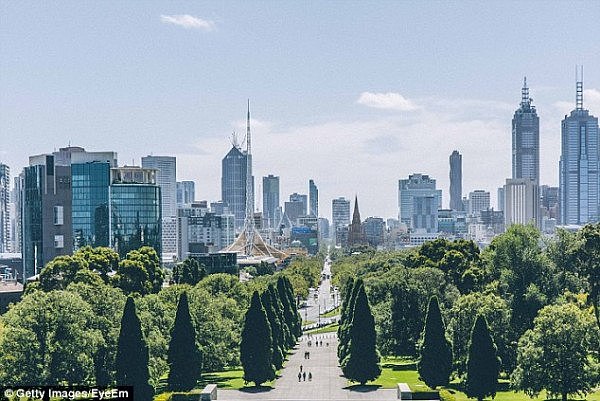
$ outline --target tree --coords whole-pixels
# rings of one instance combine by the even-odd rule
[[[124,259],[119,264],[117,272],[112,279],[115,286],[122,289],[124,293],[129,294],[134,293],[138,293],[142,295],[148,294],[151,290],[151,283],[149,279],[148,273],[141,261],[137,260]]]
[[[279,275],[277,282],[277,291],[280,297],[284,310],[285,322],[291,335],[290,340],[288,344],[288,348],[293,346],[298,338],[301,334],[301,321],[300,324],[300,330],[298,330],[297,315],[297,310],[295,305],[295,301],[292,296],[290,296],[289,288],[284,277]]]
[[[418,371],[421,379],[430,387],[434,389],[438,386],[447,385],[452,371],[452,354],[451,345],[445,335],[445,329],[439,306],[438,299],[434,296],[430,300],[427,312],[425,327],[423,332],[417,365]]]
[[[254,382],[257,387],[264,382],[275,379],[275,369],[272,362],[273,345],[271,329],[269,323],[265,310],[260,300],[259,294],[256,290],[252,296],[251,303],[245,317],[240,346],[240,358],[244,373],[243,377],[245,382]]]
[[[513,385],[516,389],[521,390],[532,397],[537,396],[542,390],[546,390],[551,397],[561,395],[562,400],[566,401],[569,394],[585,395],[592,389],[597,380],[594,373],[598,371],[598,365],[594,366],[589,355],[589,337],[586,333],[594,331],[595,327],[589,315],[582,311],[574,304],[545,306],[534,320],[534,327],[526,332],[519,341],[517,361],[517,367],[511,377]]]
[[[416,346],[422,325],[420,321],[422,319],[419,304],[419,295],[417,291],[406,282],[402,282],[395,285],[391,290],[391,333],[393,345],[393,351],[395,355],[415,356],[416,351]]]
[[[152,387],[149,383],[149,372],[148,367],[149,361],[148,348],[141,329],[141,324],[137,314],[134,301],[132,297],[128,297],[122,317],[117,349],[115,366],[116,368],[116,381],[117,385],[128,386],[133,386],[135,401],[151,401],[154,391]]]
[[[189,309],[187,293],[183,292],[180,297],[174,324],[171,334],[171,340],[169,344],[168,359],[169,367],[168,384],[170,389],[174,391],[189,391],[196,385],[197,381],[200,377],[202,368],[202,355],[196,343],[196,334]]]
[[[589,284],[589,298],[594,308],[597,326],[600,330],[600,223],[585,225],[581,232],[583,243],[577,253],[577,257],[581,266],[581,269]]]
[[[105,283],[109,283],[109,273],[117,270],[120,259],[118,253],[107,247],[97,247],[93,248],[89,246],[85,246],[85,247],[78,249],[74,256],[78,256],[87,261],[89,266],[87,267],[92,271],[98,273]]]
[[[282,350],[283,357],[285,358],[286,352],[289,348],[288,344],[292,341],[293,342],[292,334],[290,333],[288,328],[285,323],[284,308],[281,299],[277,290],[274,284],[270,283],[267,288],[271,295],[271,300],[276,313],[278,321],[280,326],[279,331],[279,338],[278,342]]]
[[[192,258],[188,258],[181,263],[177,264],[173,270],[173,279],[176,284],[184,284],[195,285],[203,279],[206,275],[206,270],[204,265],[200,264],[196,259]]]
[[[270,325],[272,337],[272,362],[276,369],[280,369],[283,367],[284,355],[284,349],[282,349],[282,343],[280,343],[281,337],[281,323],[278,318],[271,297],[271,292],[267,289],[261,294],[260,298],[266,313]]]
[[[283,276],[283,280],[285,284],[285,288],[287,289],[287,294],[289,301],[289,305],[291,306],[291,310],[292,314],[291,319],[294,329],[294,334],[296,339],[302,335],[302,319],[300,313],[298,312],[294,290],[294,288],[291,282],[287,276]]]
[[[45,266],[41,271],[39,276],[40,288],[45,291],[58,290],[63,290],[71,283],[75,282],[77,274],[80,271],[88,268],[88,263],[83,258],[76,256],[61,255],[56,257]]]
[[[131,251],[128,253],[126,258],[133,261],[140,261],[148,275],[148,280],[149,280],[152,293],[158,293],[162,287],[164,279],[164,272],[161,266],[159,257],[154,248],[147,246],[143,246],[137,250]]]
[[[360,288],[364,287],[363,281],[361,278],[357,278],[349,289],[351,288],[351,291],[348,303],[345,310],[345,316],[341,317],[340,327],[338,331],[338,347],[337,354],[340,365],[342,364],[348,354],[349,338],[349,333],[354,313],[356,298]]]
[[[3,335],[0,341],[0,383],[6,385],[90,385],[95,383],[94,370],[94,356],[102,339],[101,335],[92,325],[95,317],[90,307],[78,294],[66,291],[53,291],[49,292],[37,291],[25,297],[2,316],[4,327]]]
[[[500,368],[500,361],[497,355],[497,350],[489,330],[486,319],[483,315],[478,315],[472,330],[470,338],[469,353],[467,365],[466,393],[469,398],[477,398],[478,401],[482,401],[484,397],[489,396],[495,397],[497,387]]]
[[[360,283],[354,307],[352,321],[348,333],[348,352],[342,363],[342,371],[347,379],[359,382],[362,386],[368,381],[376,379],[381,373],[381,369],[379,365],[379,354],[376,347],[376,339],[375,324],[374,320],[365,291],[364,286]]]

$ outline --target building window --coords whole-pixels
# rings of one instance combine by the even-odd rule
[[[64,217],[63,210],[63,206],[54,206],[54,225],[63,225],[64,223]]]
[[[64,246],[64,236],[62,235],[56,235],[54,236],[54,240],[55,248],[58,249],[62,249]]]

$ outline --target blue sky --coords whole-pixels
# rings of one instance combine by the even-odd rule
[[[510,174],[510,126],[513,113],[519,102],[522,79],[526,74],[541,121],[541,182],[557,185],[561,117],[574,106],[574,64],[585,64],[585,106],[600,116],[600,2],[441,2],[435,1],[343,2],[220,2],[86,1],[36,2],[0,0],[0,159],[16,173],[27,163],[27,155],[51,151],[68,143],[92,150],[117,150],[121,164],[139,163],[140,156],[169,154],[178,156],[178,179],[195,179],[198,199],[220,199],[220,160],[228,150],[231,131],[244,132],[245,102],[251,99],[256,177],[271,173],[281,176],[282,201],[292,192],[308,193],[308,178],[314,178],[320,190],[321,215],[330,217],[331,198],[358,194],[363,216],[374,215],[389,217],[397,215],[397,180],[413,172],[427,173],[437,178],[448,204],[448,155],[456,148],[463,154],[463,192],[482,188],[494,192]]]

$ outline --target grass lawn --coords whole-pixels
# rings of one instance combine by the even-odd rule
[[[423,382],[418,379],[418,375],[414,362],[405,359],[397,358],[382,358],[382,375],[371,384],[380,385],[384,388],[396,388],[396,383],[407,383],[413,391],[431,391]],[[496,395],[494,401],[543,401],[547,399],[542,395],[533,399],[521,392],[513,392],[508,387],[508,382],[505,380],[501,380],[499,386],[500,391]],[[459,390],[459,384],[455,381],[445,388],[450,391],[457,401],[472,401],[463,392]],[[585,400],[590,401],[600,401],[600,391],[596,391],[594,394],[589,394]],[[580,400],[580,398],[576,398],[572,400]]]
[[[336,308],[326,313],[322,314],[321,313],[321,317],[326,317],[324,318],[333,317],[339,315],[340,312],[339,307]]]
[[[328,333],[337,332],[339,325],[340,324],[334,323],[336,324],[331,324],[320,328],[307,331],[303,332],[306,334],[315,334]]]
[[[316,322],[312,320],[302,320],[302,326],[311,325],[309,324],[313,324]]]

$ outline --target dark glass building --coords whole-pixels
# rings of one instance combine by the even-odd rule
[[[279,223],[276,219],[277,210],[280,204],[280,198],[279,200],[280,190],[279,186],[280,182],[278,176],[270,175],[263,177],[263,215],[266,220],[269,227],[274,228]]]
[[[241,228],[244,224],[246,209],[246,183],[248,160],[248,155],[237,147],[233,146],[226,156],[222,159],[222,177],[221,181],[222,195],[222,201],[227,203],[229,207],[229,211],[235,216],[235,228]]]
[[[110,202],[110,239],[111,245],[123,258],[130,251],[145,246],[153,247],[159,256],[161,253],[161,191],[156,182],[156,169],[143,169],[139,167],[121,167],[111,169]]]
[[[88,245],[94,247],[103,246],[108,247],[110,243],[109,238],[109,204],[110,164],[106,162],[93,162],[89,163],[72,164],[71,168],[72,176],[72,217],[74,250]]]
[[[309,182],[309,209],[308,214],[313,216],[315,217],[319,217],[318,210],[318,189],[316,185],[312,179],[310,179]]]
[[[463,211],[464,207],[462,200],[462,155],[458,151],[454,150],[449,158],[450,168],[450,172],[449,176],[450,180],[450,209],[457,211]]]

